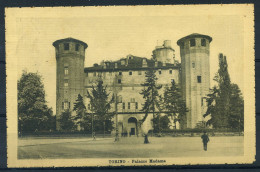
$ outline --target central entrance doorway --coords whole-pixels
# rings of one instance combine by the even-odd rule
[[[137,134],[138,133],[137,128],[137,119],[133,117],[130,117],[128,120],[128,126],[129,136],[133,136]]]
[[[131,135],[135,135],[135,128],[131,128],[130,136]]]

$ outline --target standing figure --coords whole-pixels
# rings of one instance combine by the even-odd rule
[[[210,141],[208,136],[205,130],[204,133],[201,137],[201,138],[203,142],[203,146],[205,151],[207,151],[207,143]]]
[[[93,140],[96,140],[96,135],[94,131],[93,134]]]
[[[144,137],[144,144],[148,144],[149,143],[148,138],[148,134],[145,134]]]

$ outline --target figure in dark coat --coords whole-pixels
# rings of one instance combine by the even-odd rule
[[[148,144],[149,143],[148,138],[148,134],[145,134],[144,137],[144,144]]]
[[[96,140],[96,135],[94,131],[93,134],[93,140]]]
[[[203,144],[204,150],[207,151],[207,143],[210,141],[208,136],[206,132],[204,130],[204,133],[201,137]]]

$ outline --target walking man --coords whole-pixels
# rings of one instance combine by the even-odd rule
[[[201,137],[203,144],[204,150],[207,151],[207,143],[209,142],[209,138],[205,130],[204,133]]]
[[[96,140],[96,135],[94,131],[93,134],[93,140]]]

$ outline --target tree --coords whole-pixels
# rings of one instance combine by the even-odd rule
[[[212,89],[210,89],[210,93],[208,94],[206,99],[207,105],[207,110],[205,114],[204,113],[204,117],[206,117],[210,115],[211,118],[207,121],[207,125],[211,125],[215,128],[221,128],[222,124],[222,119],[221,106],[219,104],[220,99],[219,98],[219,89],[215,85]]]
[[[99,79],[97,84],[94,88],[94,86],[92,86],[91,92],[87,91],[87,96],[90,100],[90,104],[91,106],[92,112],[94,112],[96,116],[95,124],[95,128],[97,128],[101,125],[103,125],[103,129],[104,135],[105,137],[105,131],[111,131],[113,128],[113,124],[111,120],[114,114],[113,113],[109,113],[110,108],[111,110],[111,105],[114,101],[114,97],[113,95],[111,99],[109,99],[109,95],[110,95],[106,90],[106,86],[103,86],[103,81],[100,79]]]
[[[37,73],[35,73],[23,71],[21,78],[18,81],[18,123],[19,128],[18,129],[20,133],[23,132],[30,132],[47,130],[48,131],[53,128],[50,124],[53,119],[54,118],[53,113],[51,108],[48,108],[47,103],[45,99],[45,94],[44,85],[43,85],[41,76]]]
[[[144,87],[140,93],[143,97],[145,100],[145,102],[141,110],[142,111],[146,114],[140,122],[140,124],[141,126],[146,119],[149,113],[153,112],[153,118],[155,117],[155,113],[156,107],[160,110],[161,108],[160,106],[161,104],[159,100],[160,98],[158,91],[163,87],[161,85],[157,85],[156,82],[158,79],[155,74],[156,71],[153,69],[151,68],[146,72],[145,77],[146,77],[145,82],[145,83],[140,85]],[[153,122],[153,124],[153,130],[155,127]]]
[[[86,108],[84,103],[83,98],[79,93],[78,96],[78,97],[75,103],[74,104],[73,111],[77,112],[76,113],[76,116],[74,118],[75,123],[80,126],[80,128],[84,130],[85,131],[87,131],[91,129],[91,118],[90,114],[86,112]]]
[[[214,80],[218,84],[211,89],[209,94],[208,94],[206,99],[208,107],[204,117],[208,116],[212,117],[207,121],[207,125],[211,125],[215,128],[222,128],[226,129],[231,128],[239,128],[239,126],[243,128],[243,122],[244,110],[243,98],[242,97],[241,92],[236,84],[231,84],[230,77],[228,71],[228,65],[226,60],[226,56],[223,56],[223,54],[219,54],[219,69],[215,76]]]
[[[166,87],[164,93],[164,108],[166,109],[167,113],[168,116],[171,117],[176,127],[176,123],[179,122],[182,129],[186,127],[186,113],[188,110],[186,107],[186,103],[184,99],[183,98],[181,90],[174,80],[173,80],[171,84],[171,87]]]
[[[228,119],[229,120],[228,122],[230,126],[230,128],[235,129],[239,131],[243,131],[244,127],[244,102],[241,91],[240,90],[237,84],[231,84],[231,88],[230,105],[230,115]]]
[[[170,121],[168,116],[167,115],[161,116],[160,116],[159,112],[154,119],[153,117],[154,128],[155,126],[154,131],[156,133],[160,133],[164,130],[165,130],[169,129],[169,125]]]
[[[71,112],[69,110],[65,110],[65,111],[61,113],[61,115],[59,119],[60,125],[61,130],[64,131],[70,132],[71,131],[75,130],[76,127],[74,122],[73,119]]]

